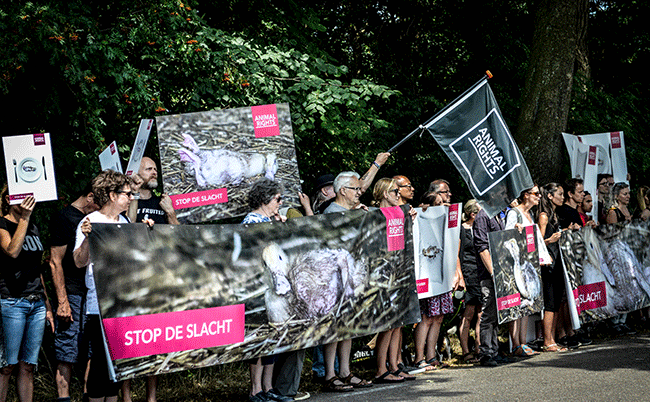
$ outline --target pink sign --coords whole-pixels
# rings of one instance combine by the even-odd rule
[[[109,147],[110,149],[110,153],[111,155],[116,154],[114,153],[118,150],[116,150],[116,146],[114,142],[112,143],[111,143]]]
[[[277,111],[277,108],[275,104],[265,105],[251,107],[255,137],[257,138],[275,136],[280,134]]]
[[[457,227],[458,223],[459,213],[459,204],[453,204],[449,206],[448,224],[448,228],[453,228]]]
[[[535,235],[534,226],[526,226],[525,229],[526,238],[527,252],[530,253],[535,251]]]
[[[228,202],[227,188],[225,188],[203,191],[184,194],[172,195],[170,197],[174,209],[180,209],[222,203]]]
[[[41,133],[37,133],[39,134],[33,134],[34,144],[35,146],[44,145],[46,144],[45,138],[45,134]]]
[[[420,294],[424,293],[428,293],[429,289],[429,279],[427,278],[423,278],[425,279],[420,279],[416,281],[417,293]]]
[[[621,143],[621,139],[620,132],[612,132],[611,134],[610,132],[610,138],[612,150],[613,149],[621,148],[622,144]]]
[[[521,300],[520,293],[516,293],[514,294],[505,296],[497,299],[497,305],[498,311],[513,307],[518,306],[521,304]]]
[[[245,331],[244,304],[166,313],[104,319],[103,324],[112,360],[147,356],[189,350],[193,350],[238,343],[244,340]]]
[[[596,164],[596,154],[597,150],[596,146],[589,146],[588,157],[587,164],[592,166]]]
[[[402,210],[399,206],[393,206],[395,207],[379,208],[386,218],[388,251],[403,250],[405,245],[404,234],[404,214]]]
[[[10,201],[21,200],[23,200],[30,196],[34,196],[34,193],[25,193],[23,194],[19,194],[9,195]]]
[[[601,282],[580,286],[573,291],[577,311],[579,315],[583,311],[604,307],[607,305],[607,299],[605,281]]]

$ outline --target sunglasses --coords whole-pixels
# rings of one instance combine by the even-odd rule
[[[115,191],[115,193],[120,194],[124,194],[129,198],[134,195],[133,191],[129,191],[117,190],[119,191]]]
[[[394,188],[396,189],[390,190],[388,191],[391,192],[395,194],[397,197],[399,194],[399,188]]]

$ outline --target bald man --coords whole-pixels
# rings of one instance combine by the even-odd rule
[[[411,181],[405,176],[401,175],[397,175],[393,177],[393,178],[398,186],[400,198],[399,205],[403,205],[409,203],[413,200],[414,196],[414,188],[411,183]]]

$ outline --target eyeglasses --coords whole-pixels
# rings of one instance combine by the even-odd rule
[[[597,185],[601,186],[612,186],[613,184],[607,181],[603,182],[602,182]]]
[[[361,192],[362,188],[360,187],[352,187],[344,186],[344,188],[353,190],[353,191],[357,192]]]
[[[283,200],[283,196],[282,195],[278,195],[276,196],[272,199],[279,203],[280,202]]]
[[[119,191],[115,191],[115,193],[120,194],[124,194],[129,198],[134,195],[132,191],[128,191],[118,190]]]
[[[539,191],[535,192],[530,191],[530,192],[527,193],[533,195],[540,197],[539,196],[542,194]]]
[[[397,186],[401,188],[408,187],[413,189],[414,187],[413,188],[412,184],[408,184],[404,185],[399,185]]]

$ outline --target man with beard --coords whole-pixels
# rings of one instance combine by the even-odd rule
[[[150,157],[143,157],[140,166],[137,176],[134,177],[134,184],[132,188],[135,198],[130,203],[128,212],[128,216],[131,222],[141,222],[147,219],[151,219],[157,224],[179,224],[170,197],[163,193],[160,197],[155,195],[152,190],[158,187],[157,165]],[[154,375],[147,377],[147,402],[156,402],[156,393],[157,379]],[[125,380],[122,387],[123,399],[126,402],[131,402],[130,380]],[[136,195],[139,190],[139,198]]]

